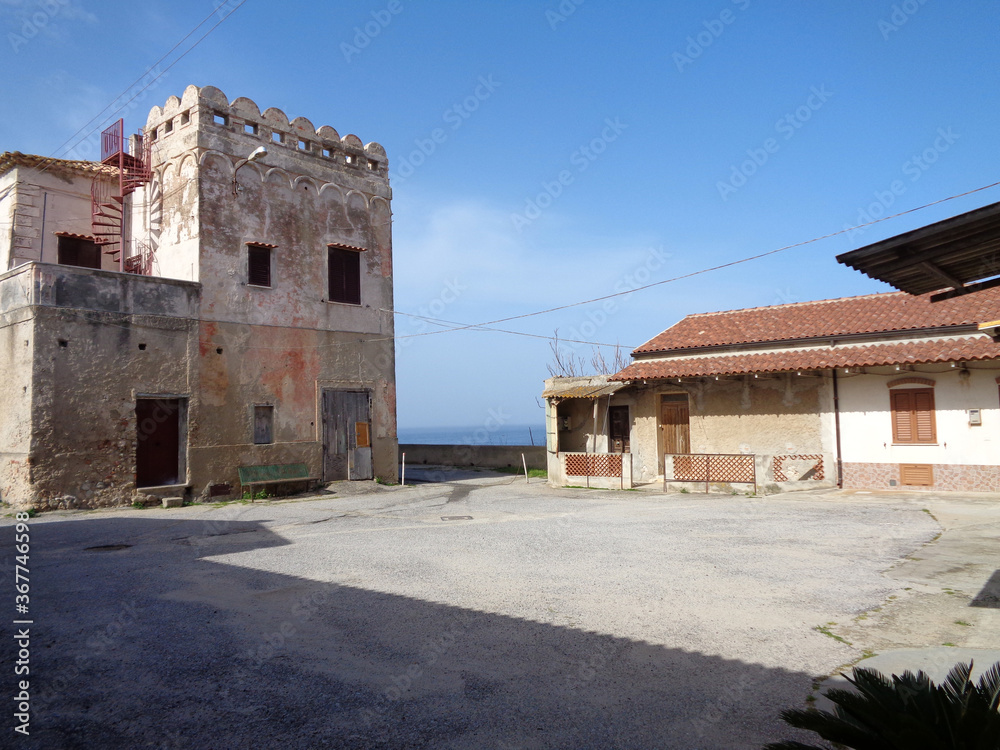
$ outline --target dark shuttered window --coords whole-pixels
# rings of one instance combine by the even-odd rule
[[[329,301],[358,305],[361,304],[360,251],[333,246],[328,246]]]
[[[248,284],[263,287],[271,287],[272,283],[271,276],[271,248],[257,245],[248,245]]]
[[[890,391],[891,401],[893,436],[893,443],[936,443],[936,427],[934,409],[934,389],[906,389]]]

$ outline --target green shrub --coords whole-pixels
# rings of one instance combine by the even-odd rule
[[[984,673],[976,685],[971,680],[972,661],[954,666],[941,685],[937,685],[922,671],[887,678],[876,670],[854,667],[852,678],[847,678],[857,691],[831,689],[825,694],[835,705],[834,713],[812,710],[786,710],[781,716],[790,726],[814,732],[832,745],[809,745],[791,741],[768,744],[764,750],[830,750],[834,747],[862,750],[997,750],[1000,746],[1000,661]]]

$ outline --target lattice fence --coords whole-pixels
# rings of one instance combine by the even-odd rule
[[[567,476],[580,476],[622,478],[622,456],[618,454],[603,454],[565,453],[565,472]]]
[[[822,454],[808,454],[806,455],[777,455],[773,457],[773,472],[775,482],[784,482],[789,481],[784,470],[784,462],[790,460],[794,460],[813,461],[814,465],[811,470],[812,475],[808,478],[819,481],[825,479],[823,456]]]
[[[756,459],[755,455],[739,454],[666,454],[665,459],[664,486],[669,481],[706,482],[706,491],[710,482],[730,483],[744,483],[753,484],[756,495]]]

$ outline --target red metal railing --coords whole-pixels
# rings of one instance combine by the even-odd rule
[[[134,143],[134,153],[130,153],[124,136],[124,120],[120,119],[101,133],[101,162],[117,172],[117,192],[112,174],[96,174],[92,183],[92,230],[96,243],[105,247],[104,252],[115,257],[122,271],[134,273],[150,274],[152,267],[152,250],[146,243],[136,243],[137,250],[131,247],[127,236],[126,197],[152,180],[152,142],[141,133],[136,135]]]
[[[116,156],[124,151],[124,130],[123,119],[119,120],[103,131],[101,135],[101,161],[106,162],[111,157]]]

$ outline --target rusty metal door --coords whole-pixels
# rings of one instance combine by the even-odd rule
[[[629,410],[629,406],[614,406],[609,408],[609,422],[610,426],[609,430],[610,450],[611,453],[630,453],[630,433]]]
[[[325,481],[373,479],[373,471],[370,441],[371,421],[370,417],[371,405],[370,393],[366,391],[348,391],[324,389],[322,395],[323,421],[323,475]]]
[[[180,419],[181,405],[179,399],[136,399],[137,444],[136,453],[136,486],[140,488],[180,484]]]
[[[662,445],[664,454],[690,454],[689,406],[686,400],[665,400],[661,401],[661,417]]]

